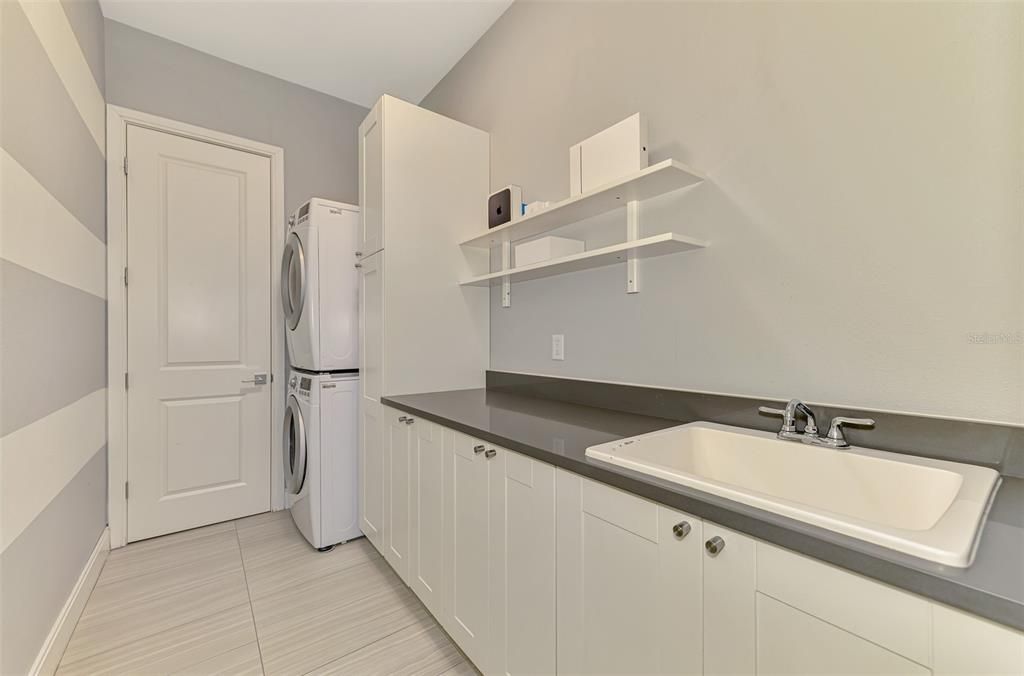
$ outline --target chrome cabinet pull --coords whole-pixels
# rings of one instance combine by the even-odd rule
[[[494,449],[490,449],[485,452],[485,457],[489,459],[490,459],[496,456],[496,452]]]
[[[485,451],[485,446],[483,445],[478,445],[474,446],[473,450],[475,454],[479,454]]]
[[[263,385],[267,384],[268,378],[268,374],[264,373],[260,373],[258,374],[254,374],[253,378],[244,380],[240,382],[246,384]]]
[[[691,527],[688,521],[682,521],[682,522],[675,524],[672,528],[673,533],[677,539],[683,540],[691,531]]]
[[[708,553],[712,556],[717,556],[725,547],[725,542],[720,536],[715,536],[705,542],[705,547]]]
[[[413,424],[415,421],[415,419],[410,417],[405,420],[406,424],[409,425]]]
[[[398,422],[406,422],[408,418],[406,417],[408,416],[401,416],[398,418]]]

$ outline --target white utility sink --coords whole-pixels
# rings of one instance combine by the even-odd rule
[[[945,565],[967,568],[973,560],[975,545],[999,479],[998,473],[989,468],[855,447],[839,450],[776,439],[775,434],[703,422],[698,422],[587,448],[588,456],[752,506]]]

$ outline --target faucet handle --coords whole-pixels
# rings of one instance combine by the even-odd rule
[[[765,414],[779,416],[783,418],[783,423],[782,432],[796,432],[796,427],[795,422],[789,412],[785,409],[781,409],[764,406],[760,406],[758,411]]]
[[[843,448],[850,446],[845,437],[842,428],[843,425],[859,426],[868,427],[874,426],[875,420],[868,418],[855,418],[840,416],[836,416],[831,421],[826,438],[835,443],[836,447]]]

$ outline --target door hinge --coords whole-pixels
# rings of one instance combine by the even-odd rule
[[[125,390],[128,390],[129,386],[129,376],[128,372],[124,372],[124,386]]]
[[[128,270],[127,266],[125,266],[123,271],[123,275],[124,285],[126,288],[128,285]]]
[[[126,155],[123,158],[123,167],[124,175],[127,176],[128,174],[128,159]]]
[[[128,500],[129,496],[129,483],[130,482],[126,481],[124,486],[124,490],[125,500]]]

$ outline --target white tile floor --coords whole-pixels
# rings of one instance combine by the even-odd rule
[[[57,674],[271,674],[400,674],[445,675],[477,673],[426,610],[364,538],[323,553],[316,552],[299,534],[287,512],[268,513],[133,544],[111,552],[62,659]]]

